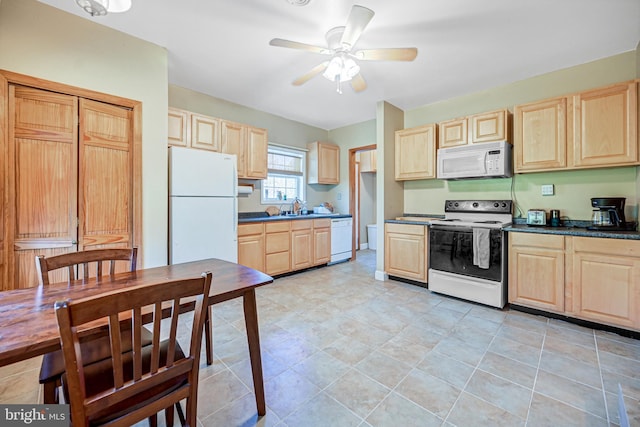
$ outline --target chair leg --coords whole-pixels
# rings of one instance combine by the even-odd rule
[[[213,361],[213,341],[212,332],[213,334],[212,327],[212,309],[210,305],[207,309],[205,321],[204,326],[205,332],[205,347],[206,353],[207,365],[212,365]]]
[[[148,418],[149,424],[150,427],[157,427],[157,414],[154,414]]]
[[[59,404],[58,385],[57,381],[48,381],[43,384],[43,404]]]

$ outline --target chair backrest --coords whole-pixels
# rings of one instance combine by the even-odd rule
[[[208,271],[200,277],[138,286],[74,301],[57,302],[55,306],[65,364],[67,388],[73,426],[80,426],[101,419],[106,415],[113,416],[116,407],[121,412],[123,405],[137,405],[135,409],[125,415],[119,415],[114,425],[132,425],[186,398],[188,425],[196,426],[198,376],[200,351],[212,274]],[[94,385],[93,378],[87,375],[93,365],[84,368],[78,334],[82,326],[103,318],[108,318],[112,358],[107,361],[109,368],[103,372],[108,378],[106,389],[95,395],[88,395],[87,389]],[[192,308],[194,312],[189,351],[176,351],[178,319],[179,312]],[[132,328],[132,353],[121,354],[121,328]],[[153,335],[152,344],[143,348],[141,344],[141,329],[145,323],[152,323]],[[164,326],[169,328],[168,339],[160,341],[161,321],[164,317]],[[168,394],[166,387],[160,395],[156,395],[163,385],[173,384]]]
[[[68,280],[69,282],[81,277],[86,280],[90,276],[101,277],[107,271],[103,268],[103,264],[109,264],[108,271],[111,276],[115,273],[116,261],[127,261],[129,264],[129,271],[135,271],[137,262],[137,247],[127,248],[102,249],[74,252],[48,257],[41,255],[35,257],[36,268],[38,273],[39,285],[49,285],[49,272],[64,268],[68,268]],[[95,272],[92,272],[92,266],[95,266]],[[79,270],[82,266],[82,276]]]

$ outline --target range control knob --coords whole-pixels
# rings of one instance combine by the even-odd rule
[[[471,205],[475,208],[477,208],[479,205],[479,203],[477,202],[475,202]]]
[[[502,204],[503,209],[504,208],[508,207],[507,206],[507,205],[504,201]]]
[[[494,207],[497,208],[499,207],[499,203],[495,202],[497,203],[494,203]]]
[[[454,205],[455,207],[459,207],[459,203],[457,202],[455,202]]]

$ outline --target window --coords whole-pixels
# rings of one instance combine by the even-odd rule
[[[261,202],[264,204],[280,204],[287,200],[293,201],[296,197],[304,201],[306,152],[301,150],[270,145],[268,149],[268,178],[262,181],[262,189]]]

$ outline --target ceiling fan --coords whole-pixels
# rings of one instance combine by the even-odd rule
[[[294,80],[292,84],[297,86],[303,84],[320,73],[329,80],[337,83],[337,93],[341,93],[341,82],[350,81],[355,92],[363,91],[367,86],[356,60],[374,60],[413,61],[417,55],[417,48],[381,48],[375,49],[353,50],[358,40],[374,15],[374,11],[362,6],[354,5],[351,10],[346,25],[333,28],[328,31],[325,37],[328,48],[277,38],[272,39],[269,44],[274,46],[297,49],[330,56],[329,60],[323,62],[312,69],[307,73]]]

